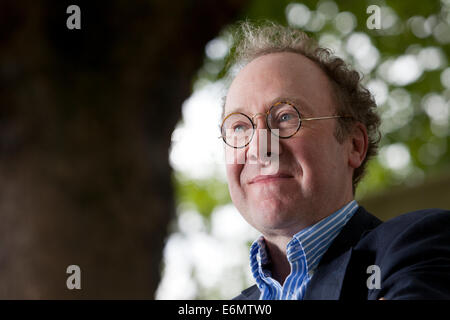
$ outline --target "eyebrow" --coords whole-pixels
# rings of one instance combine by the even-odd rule
[[[301,114],[307,114],[311,115],[312,113],[312,109],[311,107],[304,99],[300,98],[291,97],[285,96],[281,96],[270,100],[270,102],[266,104],[265,103],[266,111],[276,103],[282,101],[289,102],[293,103],[300,113]],[[227,115],[231,114],[232,113],[244,113],[245,115],[244,108],[246,107],[239,107],[230,112],[226,113],[228,114],[223,113],[222,115],[222,119]]]
[[[310,105],[302,98],[294,97],[289,97],[285,96],[287,97],[279,97],[275,99],[272,100],[269,107],[273,106],[276,102],[284,101],[293,103],[300,113],[303,114],[303,113],[310,114],[312,113],[312,109]]]

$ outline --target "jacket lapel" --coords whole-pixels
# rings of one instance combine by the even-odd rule
[[[339,256],[328,262],[320,265],[313,276],[305,294],[304,300],[338,300],[340,296],[344,276],[352,254],[352,249],[350,248]]]
[[[322,258],[320,263],[308,286],[304,299],[307,300],[338,300],[341,296],[342,286],[349,262],[354,254],[352,247],[356,245],[364,234],[379,225],[382,222],[377,218],[366,211],[363,207],[359,207],[351,219],[347,223],[333,242]]]
[[[239,297],[240,299],[238,300],[259,300],[261,293],[256,284],[252,286],[243,291]]]
[[[303,300],[336,300],[341,299],[344,280],[350,261],[355,255],[353,248],[359,241],[363,235],[383,222],[368,212],[360,206],[351,219],[348,221],[322,258],[316,271],[309,284]],[[240,300],[259,300],[260,292],[256,284],[245,290],[235,299]]]

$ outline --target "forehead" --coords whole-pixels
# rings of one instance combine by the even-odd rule
[[[273,53],[259,57],[252,61],[241,70],[233,81],[228,92],[225,103],[225,114],[238,111],[252,113],[260,112],[264,110],[277,100],[290,100],[296,104],[300,104],[298,107],[304,111],[315,114],[335,111],[331,84],[327,76],[314,62],[300,54],[285,52],[282,53]]]

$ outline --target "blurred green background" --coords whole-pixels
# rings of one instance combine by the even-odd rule
[[[349,62],[364,75],[364,83],[375,96],[382,121],[379,155],[370,162],[367,174],[357,189],[356,200],[383,221],[405,212],[430,207],[450,208],[450,70],[448,63],[450,48],[450,0],[424,1],[272,1],[260,0],[249,2],[237,18],[255,20],[267,19],[299,28]],[[184,106],[182,121],[174,132],[171,152],[179,220],[173,227],[173,241],[167,242],[165,260],[167,270],[159,290],[159,298],[179,297],[194,298],[229,298],[251,284],[246,249],[258,233],[245,226],[245,222],[235,217],[239,215],[230,203],[220,157],[213,157],[199,148],[210,148],[210,154],[221,152],[214,146],[214,140],[202,143],[202,136],[219,135],[217,128],[220,106],[218,101],[225,91],[224,67],[232,49],[231,26],[225,26],[217,37],[206,45],[204,62],[194,80],[194,93]],[[171,264],[191,270],[183,276],[186,290],[170,289],[172,278],[180,272],[172,269]],[[379,5],[381,29],[369,30],[366,23],[373,12],[367,12],[368,5]],[[182,261],[176,259],[178,251],[190,257]],[[214,258],[209,260],[201,257],[195,250],[203,250],[203,254]],[[188,142],[192,141],[202,146],[197,149]],[[189,150],[195,150],[193,159],[189,159]],[[238,236],[236,231],[247,233],[247,237]],[[200,117],[213,124],[201,124]],[[196,164],[195,157],[205,159]],[[211,107],[217,112],[204,112]],[[220,227],[231,230],[223,232]]]

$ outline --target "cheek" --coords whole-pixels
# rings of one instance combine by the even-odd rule
[[[301,164],[305,179],[311,186],[316,185],[323,186],[336,179],[342,174],[343,168],[343,155],[344,151],[337,141],[328,141],[326,140],[321,142],[317,141],[317,142],[304,147],[301,151],[296,154],[296,159]]]
[[[241,190],[241,184],[240,180],[241,174],[243,167],[243,165],[237,164],[227,164],[226,167],[227,178],[231,196],[233,197],[235,193]]]
[[[327,169],[333,160],[333,156],[326,151],[328,146],[320,142],[320,139],[311,138],[307,140],[306,139],[300,140],[294,145],[290,149],[292,153],[294,160],[300,171],[303,184],[308,184],[314,183],[315,180],[321,180],[323,176],[325,176],[330,173]]]
[[[297,166],[301,168],[302,172],[306,169],[313,165],[317,162],[317,153],[320,149],[316,142],[311,143],[303,139],[295,139],[297,140],[292,139],[292,141],[287,141],[286,146],[284,149],[289,151],[290,155],[293,159]]]
[[[227,178],[230,186],[236,187],[240,186],[240,178],[245,162],[245,152],[240,149],[234,149],[229,147],[225,147],[225,159]]]

